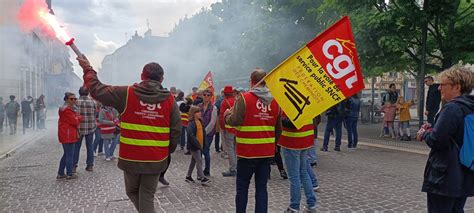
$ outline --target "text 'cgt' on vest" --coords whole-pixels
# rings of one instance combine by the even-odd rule
[[[165,160],[169,156],[170,133],[170,127],[171,111],[174,101],[173,95],[166,100],[160,103],[152,104],[145,103],[139,100],[134,91],[133,87],[129,87],[128,90],[126,106],[125,110],[121,116],[121,131],[119,157],[123,160],[137,162],[159,162]]]
[[[280,110],[275,100],[272,100],[271,104],[268,106],[262,103],[256,95],[250,92],[242,93],[242,97],[245,103],[245,114],[243,122],[240,126],[236,127],[236,153],[238,157],[245,158],[260,158],[273,157],[275,153],[275,128]]]

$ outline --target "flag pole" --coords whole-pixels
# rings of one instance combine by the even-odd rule
[[[251,89],[260,85],[265,79],[266,78],[270,75],[277,69],[282,65],[299,53],[300,51],[307,47],[307,44],[305,44],[305,45],[301,47],[298,51],[294,52],[293,54],[288,57],[277,66],[273,69],[263,78],[253,86],[252,85]]]

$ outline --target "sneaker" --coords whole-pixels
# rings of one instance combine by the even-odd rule
[[[184,150],[184,146],[182,146],[181,145],[180,150]]]
[[[225,171],[227,172],[224,172],[221,174],[225,177],[235,177],[236,175],[236,171]]]
[[[317,161],[313,161],[315,162],[310,163],[311,167],[317,167]]]
[[[293,209],[289,207],[283,212],[286,213],[297,213],[300,211],[298,210]]]
[[[192,177],[188,176],[185,178],[185,182],[190,183],[195,183],[194,179]]]
[[[93,165],[90,165],[86,167],[85,170],[91,172],[93,171]]]
[[[308,213],[316,213],[316,206],[312,207],[309,207],[305,205],[303,208],[303,211],[301,212]]]
[[[96,157],[98,156],[98,153],[96,152],[94,152],[93,156]]]
[[[335,146],[334,151],[338,151],[339,153],[341,151],[340,147],[336,147]]]
[[[327,152],[328,152],[328,148],[326,147],[322,147],[320,150],[320,151]]]
[[[314,187],[313,186],[313,190],[316,192],[319,192],[320,186],[319,185]]]
[[[204,172],[204,174],[207,178],[208,177],[210,176],[210,172]]]
[[[159,180],[159,182],[163,184],[164,185],[168,186],[170,184],[164,177],[160,177]]]
[[[211,180],[207,178],[204,177],[201,181],[201,185],[206,186],[208,186],[211,182]]]
[[[198,178],[197,176],[197,180],[200,181],[203,179],[199,177]]]
[[[111,161],[111,158],[105,158],[105,161]]]
[[[66,175],[58,175],[56,178],[56,180],[61,180],[66,178]]]
[[[191,153],[192,152],[188,151],[183,154],[185,155],[191,155]]]
[[[76,179],[78,176],[75,174],[70,175],[72,176],[68,176],[67,175],[66,180]]]
[[[286,172],[284,171],[286,170],[281,170],[280,172],[280,176],[284,179],[288,179],[288,176]]]

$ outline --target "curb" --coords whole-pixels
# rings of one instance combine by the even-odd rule
[[[21,142],[8,151],[3,154],[0,155],[0,161],[8,158],[12,156],[16,151],[17,150],[23,146],[36,140],[37,139],[43,138],[46,135],[45,132],[41,132],[41,133],[30,135],[27,139],[22,142]]]
[[[417,154],[428,155],[429,153],[429,151],[418,150],[414,150],[406,148],[401,147],[397,147],[386,145],[371,143],[370,142],[358,141],[358,145],[364,145],[362,146],[372,147],[390,150],[405,152]],[[341,139],[341,143],[348,144],[348,141],[345,139]],[[330,140],[331,142],[335,142],[335,139],[331,138]],[[318,141],[320,140],[318,137]]]

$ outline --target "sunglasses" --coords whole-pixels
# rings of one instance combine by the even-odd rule
[[[78,99],[76,98],[69,98],[69,100],[73,100],[76,101]]]
[[[203,94],[203,96],[208,96],[209,97],[213,95],[209,94]]]

